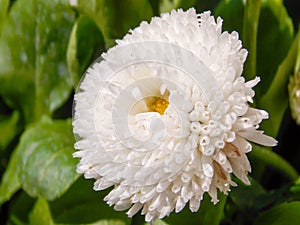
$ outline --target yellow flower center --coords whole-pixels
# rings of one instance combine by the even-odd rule
[[[162,115],[163,115],[165,111],[169,104],[168,100],[165,99],[161,97],[156,97],[157,96],[153,97],[149,97],[146,99],[145,100],[146,103],[149,111],[152,112],[157,112]]]

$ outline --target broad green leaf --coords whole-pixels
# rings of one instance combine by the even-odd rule
[[[78,0],[75,6],[82,14],[89,16],[93,19],[98,26],[101,31],[104,38],[105,42],[108,47],[113,45],[115,39],[120,39],[127,33],[129,29],[132,29],[139,25],[141,21],[145,20],[149,21],[153,14],[152,9],[150,3],[146,0],[112,0],[108,1],[104,0]]]
[[[15,112],[13,112],[11,116],[7,117],[0,117],[0,128],[1,132],[0,139],[0,152],[6,148],[6,147],[12,140],[19,131],[18,123],[19,119],[19,114],[16,110]]]
[[[1,86],[0,93],[9,105],[22,111],[27,122],[36,121],[44,114],[50,115],[56,109],[63,104],[70,94],[72,87],[72,79],[68,74],[66,60],[66,51],[70,33],[75,17],[75,13],[61,0],[54,1],[32,0],[18,0],[13,5],[10,11],[0,39],[0,80]]]
[[[7,15],[7,13],[9,6],[10,1],[8,0],[0,0],[0,36],[1,34],[2,28],[5,22]]]
[[[261,77],[261,82],[258,87],[257,91],[257,95],[261,96],[266,93],[277,71],[279,66],[286,56],[293,41],[293,36],[294,34],[292,21],[287,12],[282,0],[262,0],[260,17],[259,22],[258,30],[257,51],[257,75]]]
[[[36,202],[34,207],[33,210],[29,216],[29,224],[32,225],[52,225],[54,224],[52,220],[51,215],[49,208],[48,203],[45,199],[41,198],[38,198],[37,202]]]
[[[220,193],[218,193],[219,202],[215,205],[210,201],[210,197],[206,194],[205,193],[204,198],[201,202],[200,208],[198,212],[194,213],[191,212],[188,208],[188,206],[185,207],[183,211],[177,214],[176,215],[173,211],[169,217],[163,219],[169,224],[173,225],[179,224],[200,225],[219,225],[223,216],[223,213],[227,197],[227,196],[224,195]]]
[[[52,121],[44,117],[42,120],[26,129],[21,138],[18,148],[18,170],[23,189],[32,197],[42,197],[48,200],[52,200],[62,195],[79,176],[75,171],[77,160],[72,157],[74,138],[70,120],[62,120]]]
[[[223,30],[229,31],[230,32],[235,31],[239,32],[240,35],[242,35],[243,28],[244,8],[244,4],[242,0],[222,0],[216,9],[214,14],[216,17],[219,16],[223,19]]]
[[[67,59],[69,72],[73,79],[74,87],[77,86],[83,74],[93,59],[96,53],[100,54],[101,46],[103,43],[103,39],[101,33],[98,28],[96,24],[90,18],[85,16],[81,16],[76,22],[72,30],[68,47],[67,54]]]
[[[294,224],[298,224],[299,222],[300,202],[296,201],[293,202],[285,203],[275,206],[261,214],[255,221],[254,225],[275,225]]]
[[[17,160],[17,150],[15,150],[12,154],[8,165],[2,178],[0,185],[0,205],[11,198],[14,193],[20,188],[21,188],[21,185],[17,171],[19,164]]]
[[[290,76],[293,72],[298,55],[300,52],[298,49],[300,48],[300,31],[299,31],[291,47],[287,56],[280,65],[276,73],[275,77],[270,86],[266,94],[264,95],[259,103],[259,106],[267,110],[270,115],[270,119],[264,121],[262,125],[265,131],[272,136],[276,136],[280,127],[281,122],[285,111],[288,105],[287,85]]]
[[[113,207],[109,207],[102,199],[108,194],[109,190],[97,192],[93,190],[93,184],[94,180],[87,180],[81,177],[71,187],[62,197],[50,203],[50,207],[52,214],[53,219],[55,223],[62,224],[72,224],[76,223],[85,224],[93,223],[94,221],[103,220],[121,220],[127,225],[131,224],[131,219],[128,218],[125,211],[119,212],[115,211]]]
[[[176,9],[181,8],[185,10],[186,10],[196,5],[197,0],[160,0],[160,3],[159,8],[161,13],[166,12],[168,12],[172,10],[172,9]]]

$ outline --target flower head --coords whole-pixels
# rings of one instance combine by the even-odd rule
[[[104,199],[117,210],[129,209],[127,214],[131,217],[141,209],[147,222],[167,216],[173,211],[180,212],[188,202],[191,211],[198,211],[205,191],[210,195],[214,204],[218,202],[217,189],[226,194],[230,191],[230,186],[236,185],[231,178],[232,173],[246,184],[250,184],[247,173],[252,171],[246,155],[252,149],[249,141],[268,146],[275,146],[277,141],[257,130],[261,121],[269,117],[267,112],[249,106],[254,96],[253,87],[259,82],[259,78],[246,82],[241,75],[247,51],[243,48],[237,32],[221,32],[222,21],[219,17],[216,21],[209,11],[197,15],[193,8],[185,12],[181,10],[173,11],[152,19],[150,23],[143,22],[122,39],[117,41],[117,45],[102,56],[103,60],[90,67],[75,97],[74,131],[80,138],[75,145],[78,150],[73,156],[81,158],[76,170],[87,178],[95,178],[94,190],[103,190],[113,185],[113,189]]]

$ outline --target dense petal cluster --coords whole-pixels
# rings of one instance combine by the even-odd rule
[[[81,158],[76,171],[96,180],[94,190],[101,190],[113,186],[112,190],[104,199],[110,205],[114,205],[115,210],[130,210],[126,213],[131,217],[141,209],[147,222],[152,222],[157,218],[168,216],[172,211],[180,212],[188,202],[191,211],[195,212],[199,209],[201,200],[206,192],[211,196],[213,204],[218,202],[217,189],[226,194],[230,191],[230,187],[236,185],[231,178],[232,173],[246,184],[250,184],[247,174],[252,170],[246,155],[252,149],[249,141],[268,146],[275,146],[277,141],[257,129],[261,121],[268,118],[268,112],[250,107],[255,93],[252,88],[259,82],[259,78],[246,82],[241,75],[247,51],[243,48],[237,32],[222,32],[222,20],[213,18],[208,11],[198,15],[193,8],[185,12],[178,10],[153,18],[150,23],[143,22],[122,39],[117,41],[117,46],[102,55],[103,60],[90,67],[75,97],[74,132],[80,137],[75,146],[78,150],[73,156]]]

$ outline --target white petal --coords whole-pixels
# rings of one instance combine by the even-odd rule
[[[242,130],[238,132],[239,135],[247,139],[248,140],[253,142],[259,144],[266,146],[271,146],[269,147],[276,146],[278,142],[273,138],[267,135],[266,135],[262,133],[264,132],[251,129],[246,129],[248,130]]]

